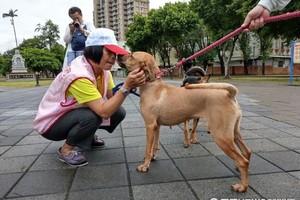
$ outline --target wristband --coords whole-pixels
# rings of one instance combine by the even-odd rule
[[[126,97],[129,95],[129,91],[123,87],[122,87],[118,90],[120,90],[122,94]]]

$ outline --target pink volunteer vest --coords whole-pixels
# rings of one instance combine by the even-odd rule
[[[42,134],[46,133],[49,128],[61,117],[69,111],[76,108],[85,107],[85,105],[77,103],[76,98],[72,97],[67,98],[66,94],[69,87],[74,81],[80,78],[87,78],[93,82],[96,88],[97,87],[96,78],[92,68],[85,58],[84,56],[79,56],[72,62],[71,66],[68,67],[57,76],[49,87],[42,100],[39,106],[38,111],[33,123],[33,127],[38,133]],[[104,94],[101,96],[106,97],[107,88],[110,76],[110,72],[108,70],[104,70]]]

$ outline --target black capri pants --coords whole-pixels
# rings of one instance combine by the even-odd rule
[[[102,118],[95,113],[89,108],[80,108],[72,110],[67,113],[60,118],[46,133],[41,135],[45,138],[54,141],[66,140],[67,145],[76,146],[83,149],[90,149],[93,138],[97,129],[102,129],[106,130],[110,133],[112,133],[125,117],[126,113],[125,109],[121,106],[110,118],[110,126],[104,126],[98,127],[102,122]]]

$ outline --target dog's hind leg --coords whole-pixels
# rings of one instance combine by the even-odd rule
[[[249,160],[248,160],[242,155],[238,152],[234,145],[234,143],[233,134],[231,134],[231,130],[222,130],[218,129],[220,130],[212,130],[212,134],[216,143],[223,151],[223,152],[235,161],[235,164],[238,168],[240,172],[241,176],[241,183],[239,183],[232,185],[233,190],[237,192],[245,192],[247,189],[249,185],[248,176]],[[221,132],[223,131],[223,135]]]
[[[241,151],[244,157],[249,161],[250,161],[251,154],[251,150],[247,147],[242,139],[240,131],[240,121],[241,119],[239,118],[236,123],[234,129],[234,141],[235,143]]]
[[[151,160],[153,155],[153,150],[155,138],[157,135],[157,131],[159,131],[159,126],[156,124],[149,124],[151,125],[146,125],[146,145],[146,154],[144,159],[144,163],[143,164],[138,166],[137,169],[138,171],[142,172],[146,172],[148,169],[150,165]]]
[[[198,144],[199,143],[196,135],[197,125],[198,127],[199,118],[195,119],[193,119],[193,127],[191,132],[190,143],[194,144]]]
[[[184,148],[188,148],[189,144],[190,144],[189,139],[189,121],[185,121],[184,124]]]

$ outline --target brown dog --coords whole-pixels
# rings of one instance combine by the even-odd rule
[[[240,133],[241,110],[235,98],[238,91],[233,85],[224,83],[213,83],[193,84],[182,87],[177,87],[164,83],[160,76],[160,70],[156,63],[155,58],[151,55],[145,52],[137,52],[118,58],[119,63],[122,67],[126,66],[129,71],[139,68],[144,71],[147,77],[147,82],[142,86],[140,86],[140,105],[141,113],[145,123],[147,138],[145,159],[143,164],[136,169],[141,172],[146,172],[150,165],[151,159],[156,157],[159,143],[159,131],[161,125],[170,126],[177,125],[193,118],[205,118],[213,138],[216,143],[229,157],[233,159],[241,175],[241,182],[231,186],[236,192],[245,192],[248,187],[248,171],[251,153],[242,140]],[[235,145],[240,149],[241,153],[236,149]]]

